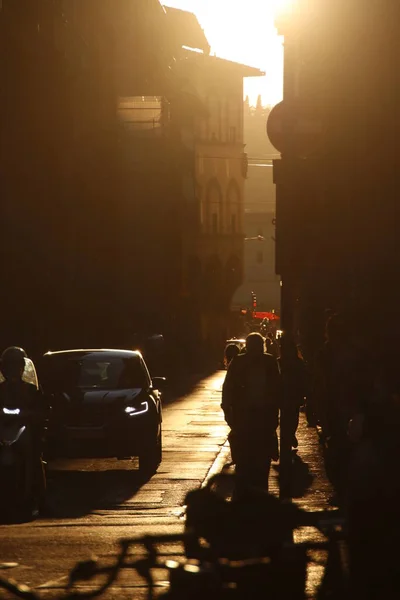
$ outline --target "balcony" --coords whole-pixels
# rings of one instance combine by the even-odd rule
[[[173,138],[170,134],[170,124],[169,105],[162,96],[132,96],[130,97],[119,97],[117,105],[118,133],[120,152],[126,167],[131,173],[154,173],[155,171],[161,175],[170,169],[172,164],[178,162],[179,158],[178,148],[173,142]]]
[[[117,107],[117,115],[120,126],[122,130],[125,134],[137,138],[150,139],[166,137],[170,123],[169,104],[162,96],[133,96],[131,97],[119,97]]]

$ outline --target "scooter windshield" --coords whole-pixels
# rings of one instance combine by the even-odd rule
[[[34,385],[38,390],[38,381],[35,367],[31,359],[25,357],[25,366],[24,371],[22,376],[22,380],[29,384]],[[5,378],[0,370],[0,383],[4,382]]]

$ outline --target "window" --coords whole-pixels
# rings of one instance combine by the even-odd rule
[[[242,230],[241,217],[241,212],[243,211],[243,207],[240,200],[240,191],[234,179],[228,184],[227,199],[227,230],[233,233],[237,233]]]
[[[207,221],[207,230],[211,233],[219,233],[222,223],[222,195],[220,187],[216,180],[211,180],[209,183],[206,194],[207,209],[207,213],[206,217]]]
[[[263,262],[263,253],[262,251],[258,251],[256,257],[256,261],[258,264],[262,264]]]
[[[235,143],[236,141],[236,127],[232,127],[232,125],[229,130],[229,139],[230,143]]]
[[[119,97],[117,101],[117,112],[118,118],[122,126],[128,131],[134,132],[141,135],[147,135],[169,124],[169,109],[162,97],[156,96],[128,96],[126,97]]]
[[[225,107],[224,129],[224,140],[225,142],[229,141],[229,121],[230,115],[229,117],[230,105],[229,100],[226,100]]]
[[[46,374],[49,380],[45,381],[49,387],[50,391],[71,390],[78,388],[97,389],[117,389],[140,388],[148,387],[149,383],[144,366],[139,358],[123,358],[108,356],[103,358],[99,355],[89,353],[81,356],[66,358],[62,356],[48,357],[52,364],[52,369]]]
[[[208,110],[209,108],[209,124],[210,130],[209,129],[210,136],[211,141],[218,141],[219,125],[220,111],[219,100],[215,94],[211,94],[209,97]]]

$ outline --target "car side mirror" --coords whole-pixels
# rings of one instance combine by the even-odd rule
[[[167,381],[165,377],[153,377],[152,380],[152,385],[153,389],[163,392],[165,390]]]

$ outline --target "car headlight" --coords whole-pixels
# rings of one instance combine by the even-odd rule
[[[13,409],[9,409],[5,407],[3,409],[3,414],[10,415],[19,415],[21,411],[20,410],[19,408]]]
[[[139,406],[135,407],[131,406],[127,406],[125,409],[125,413],[129,416],[135,416],[143,414],[147,412],[148,410],[148,402],[146,401],[142,401]]]

